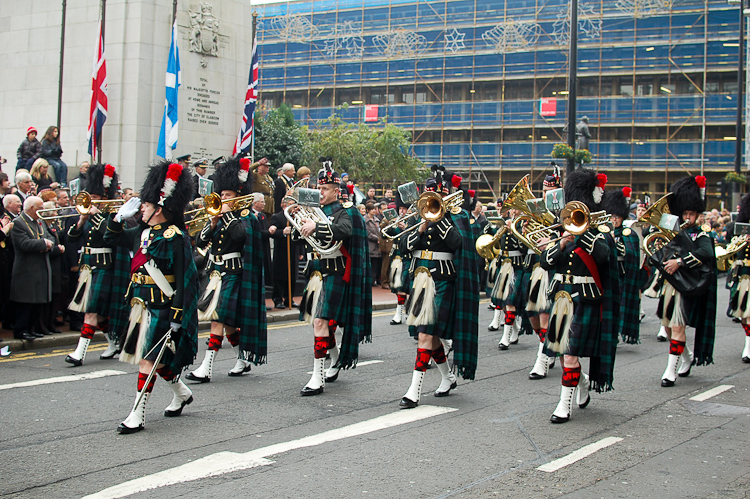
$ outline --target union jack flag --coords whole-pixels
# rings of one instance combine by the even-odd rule
[[[257,93],[259,82],[259,65],[257,49],[257,33],[253,41],[252,60],[247,91],[246,94],[243,112],[242,122],[233,150],[233,156],[239,152],[246,152],[251,146],[254,127],[254,116],[257,100]]]
[[[102,24],[100,20],[99,27],[98,46],[93,60],[92,89],[90,109],[90,119],[87,134],[88,142],[88,153],[93,156],[99,144],[101,131],[108,114],[108,109],[106,71],[106,64],[104,52],[104,42],[102,34]]]

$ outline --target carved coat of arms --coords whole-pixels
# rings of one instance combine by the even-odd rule
[[[191,25],[189,43],[190,41],[190,51],[205,55],[218,56],[219,34],[219,20],[212,14],[213,7],[206,2],[202,2],[196,11],[189,10],[190,20]]]

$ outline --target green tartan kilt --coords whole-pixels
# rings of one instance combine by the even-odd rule
[[[149,327],[142,352],[145,360],[155,361],[158,355],[160,348],[155,348],[154,351],[147,355],[146,354],[154,348],[170,329],[171,308],[155,309],[149,309],[151,316]],[[166,349],[163,357],[160,362],[166,364],[170,364],[174,353],[170,350]]]
[[[573,319],[570,327],[568,348],[563,354],[580,357],[597,357],[601,354],[599,352],[601,321],[601,307],[599,302],[590,302],[582,300],[578,296],[573,299],[574,306]],[[555,352],[547,349],[545,344],[545,353],[550,356],[554,356],[559,355]],[[559,286],[558,290],[565,290],[571,293],[576,292],[568,287]],[[551,314],[555,302],[551,298],[548,312]]]
[[[435,294],[434,305],[436,312],[436,320],[434,324],[425,326],[419,326],[420,331],[415,326],[409,326],[409,336],[416,337],[419,331],[430,335],[434,335],[444,339],[452,339],[452,331],[447,330],[449,325],[453,319],[453,313],[455,280],[449,281],[435,280]],[[416,298],[414,289],[409,291],[411,297]]]
[[[111,312],[111,305],[113,298],[113,294],[112,271],[109,269],[91,268],[91,284],[89,292],[89,297],[86,309],[83,313],[95,313],[101,316],[108,317]]]
[[[329,320],[336,320],[341,327],[345,327],[346,318],[340,314],[344,307],[342,306],[348,289],[348,285],[343,279],[343,274],[341,275],[324,275],[322,279],[321,293],[317,310],[314,315],[317,318]]]
[[[636,276],[620,275],[620,311],[618,328],[618,332],[625,343],[632,344],[639,344],[641,299],[639,291],[639,282]]]
[[[540,313],[526,310],[526,304],[528,303],[531,281],[532,269],[524,269],[521,278],[520,292],[523,305],[522,307],[525,311],[526,317],[536,317]]]
[[[514,268],[513,273],[514,277],[514,281],[511,287],[506,300],[501,299],[491,298],[492,303],[496,306],[504,307],[505,306],[514,306],[518,312],[526,308],[527,294],[524,294],[523,288],[524,272],[522,267]],[[499,273],[495,284],[500,278]]]
[[[410,274],[409,270],[411,265],[411,258],[402,258],[402,267],[401,278],[403,283],[401,287],[397,287],[391,286],[390,291],[395,294],[402,293],[409,294],[411,285],[410,280]],[[390,273],[390,266],[389,271]]]
[[[730,298],[729,302],[730,304],[727,311],[727,315],[731,317],[737,317],[741,318],[742,310],[739,310],[739,315],[733,315],[733,304],[738,300],[738,296],[740,283],[740,277],[746,275],[750,275],[750,267],[743,265],[739,266],[730,288]]]
[[[218,301],[216,307],[216,312],[218,316],[217,322],[233,327],[239,326],[241,310],[239,302],[241,279],[241,274],[225,274],[221,276],[221,286]]]

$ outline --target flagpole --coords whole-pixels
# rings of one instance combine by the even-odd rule
[[[105,45],[104,43],[105,37],[105,29],[106,7],[106,0],[101,0],[101,35],[102,53],[104,53],[104,49]],[[102,160],[102,139],[103,127],[99,134],[97,138],[97,147],[98,161],[101,162]]]
[[[173,22],[172,24],[174,25],[176,21],[177,7],[177,0],[173,0]]]
[[[64,53],[65,35],[67,0],[62,0],[62,11],[60,53],[58,91],[57,122],[58,130],[61,126],[61,110],[62,104],[63,82]]]
[[[256,44],[256,35],[257,21],[258,13],[254,10],[252,14],[253,21],[252,22],[252,37],[253,43],[252,47],[251,54],[257,49]],[[254,157],[255,135],[255,126],[253,126],[251,144],[251,163],[254,163]],[[253,70],[252,67],[253,62],[251,57],[251,74]],[[250,119],[255,117],[247,117]],[[256,108],[257,110],[257,103]]]

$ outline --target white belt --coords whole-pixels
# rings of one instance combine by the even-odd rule
[[[241,258],[242,256],[240,252],[234,252],[221,255],[211,255],[211,260],[214,264],[218,265],[222,265],[226,260],[237,258]]]
[[[562,283],[569,284],[594,284],[596,283],[593,277],[587,276],[575,276],[567,274],[562,274],[556,273],[553,278],[555,280]]]
[[[445,252],[435,252],[427,250],[419,250],[414,253],[414,257],[421,259],[430,260],[453,260],[453,253]]]
[[[318,260],[333,259],[344,256],[340,249],[337,249],[335,252],[321,256],[316,252],[311,252],[307,253],[307,260]]]
[[[110,254],[114,251],[110,248],[95,248],[85,247],[87,248],[83,248],[84,255],[85,254]]]
[[[503,257],[517,257],[522,256],[522,252],[518,250],[510,250],[512,251],[503,252]]]

